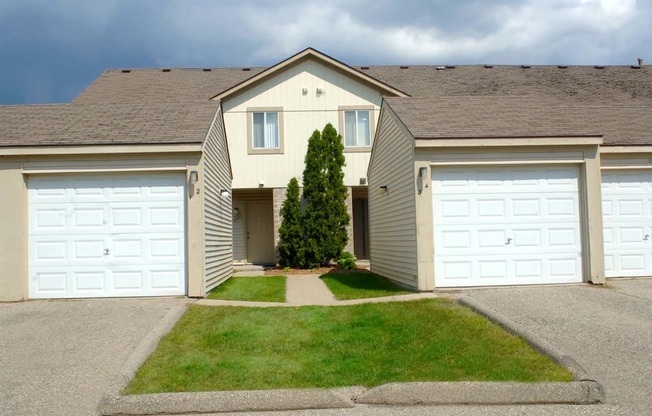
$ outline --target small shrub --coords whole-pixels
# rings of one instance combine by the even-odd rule
[[[338,264],[342,269],[346,270],[350,270],[356,267],[356,258],[352,253],[348,252],[343,252],[341,256],[338,260]]]

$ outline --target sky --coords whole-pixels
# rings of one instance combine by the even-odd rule
[[[270,66],[308,47],[312,47],[350,65],[483,64],[503,64],[632,65],[639,56],[652,65],[652,0],[231,0],[0,0],[0,104],[29,104],[69,102],[105,70],[111,68],[170,67],[223,67]]]

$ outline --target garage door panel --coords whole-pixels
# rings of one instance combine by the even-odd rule
[[[621,172],[603,172],[602,179],[603,216],[605,257],[605,273],[607,277],[629,277],[652,276],[652,171],[633,171]]]
[[[30,211],[30,298],[52,298],[179,295],[185,294],[185,215],[184,176],[179,174],[144,175],[124,175],[90,176],[82,178],[66,176],[54,178],[29,178]]]
[[[436,286],[441,287],[582,282],[581,232],[579,216],[578,168],[569,166],[538,169],[512,167],[496,169],[477,168],[457,169],[433,169],[432,180]]]
[[[438,287],[486,286],[499,285],[510,285],[552,283],[577,283],[577,276],[581,274],[581,257],[564,253],[540,256],[537,252],[517,259],[504,257],[502,259],[495,255],[475,256],[473,260],[468,260],[468,255],[455,258],[436,260],[436,269],[446,276],[445,280],[436,282]],[[546,276],[545,283],[540,280],[542,275]]]

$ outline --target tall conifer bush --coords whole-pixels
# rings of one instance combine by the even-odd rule
[[[279,230],[280,239],[278,248],[279,252],[279,261],[281,266],[298,267],[303,267],[304,245],[304,237],[302,223],[302,216],[301,205],[299,195],[299,187],[297,179],[293,177],[288,184],[286,194],[286,198],[282,206],[281,212],[282,220]]]
[[[305,161],[305,166],[303,177],[304,196],[307,201],[304,213],[304,232],[305,240],[304,253],[305,267],[327,266],[331,260],[339,257],[344,249],[348,240],[348,236],[346,228],[350,220],[346,207],[347,189],[343,181],[344,175],[342,169],[345,164],[343,149],[342,138],[329,122],[321,133],[316,129],[309,141]]]

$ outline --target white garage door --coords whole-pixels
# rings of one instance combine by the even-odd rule
[[[435,281],[436,287],[454,287],[582,282],[582,271],[578,179],[578,167],[562,167],[530,168],[515,167],[432,169]]]
[[[635,172],[605,172],[602,176],[602,188],[605,261],[605,273],[607,277],[652,276],[652,172],[633,171]]]
[[[155,174],[119,175],[104,175],[32,177],[29,181],[29,292],[30,298],[60,298],[185,295],[185,243],[184,176],[180,174]]]

